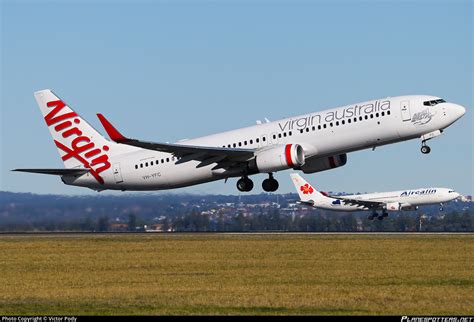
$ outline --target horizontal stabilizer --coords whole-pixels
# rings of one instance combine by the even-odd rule
[[[43,174],[56,175],[62,175],[60,176],[67,175],[81,175],[86,173],[90,171],[89,169],[83,169],[79,168],[73,169],[66,169],[63,168],[59,169],[15,169],[11,171],[13,171],[35,173]]]
[[[312,206],[314,206],[314,202],[313,200],[303,201],[299,200],[295,202],[298,204],[302,204]]]

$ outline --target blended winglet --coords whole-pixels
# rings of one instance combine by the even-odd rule
[[[102,125],[112,141],[119,143],[121,143],[127,141],[128,139],[121,134],[102,114],[98,113],[97,112],[97,117],[98,117]]]

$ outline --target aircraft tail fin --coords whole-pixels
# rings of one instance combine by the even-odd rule
[[[327,198],[323,193],[318,191],[309,183],[298,174],[292,172],[290,175],[302,203],[310,203],[315,204]]]
[[[74,111],[61,99],[50,90],[46,89],[33,93],[55,144],[66,169],[88,169],[90,174],[96,178],[99,183],[105,182],[99,174],[111,167],[111,157],[120,154],[136,150],[136,148],[112,142],[106,139],[85,120]],[[40,172],[36,171],[36,173],[47,173],[45,172]],[[47,174],[53,174],[53,170]]]
[[[46,89],[34,93],[35,98],[38,105],[63,162],[66,168],[71,168],[82,167],[89,168],[92,164],[96,164],[102,161],[103,166],[109,166],[108,159],[109,150],[115,143],[107,140],[63,101],[50,90]]]

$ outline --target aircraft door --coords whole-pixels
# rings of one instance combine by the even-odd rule
[[[411,116],[409,102],[407,99],[407,101],[403,101],[400,103],[400,107],[401,113],[402,121],[409,121],[411,118]]]
[[[116,184],[117,183],[122,183],[123,181],[122,175],[121,174],[120,163],[115,163],[113,166],[113,172]]]

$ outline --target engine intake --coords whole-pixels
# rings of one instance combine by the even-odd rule
[[[285,145],[280,145],[267,149],[258,152],[255,159],[255,166],[259,172],[267,173],[292,168],[299,168],[304,164],[305,160],[304,151],[302,147],[298,144],[287,144]]]

